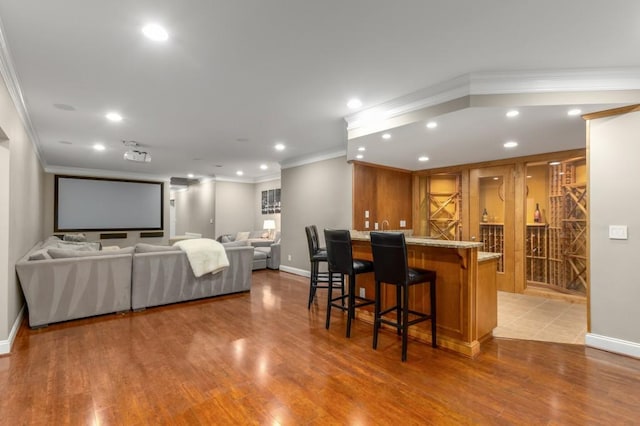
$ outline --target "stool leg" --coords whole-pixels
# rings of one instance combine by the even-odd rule
[[[333,280],[333,274],[329,269],[329,280],[328,287],[327,292],[328,290],[327,307],[326,318],[326,322],[325,326],[328,330],[330,326],[330,320],[332,304],[332,300]]]
[[[355,274],[350,274],[349,277],[348,303],[347,309],[348,311],[347,320],[347,324],[346,337],[350,339],[351,325],[352,320],[355,315]]]
[[[432,345],[433,348],[437,348],[436,327],[436,280],[434,279],[430,284],[431,311]]]
[[[309,298],[308,305],[308,309],[310,309],[313,300],[315,296],[317,284],[317,277],[318,263],[316,262],[311,262],[310,281]]]
[[[345,288],[344,278],[344,274],[340,274],[341,295],[341,303],[344,308],[345,300],[345,296],[344,292]]]
[[[373,343],[373,350],[377,349],[378,335],[379,328],[380,324],[381,300],[380,293],[381,285],[380,281],[375,280],[375,291],[374,316],[374,320]]]
[[[401,319],[402,317],[402,305],[403,307],[401,296],[402,296],[401,287],[402,286],[398,285],[396,287],[396,322],[397,334],[399,337],[402,333],[402,323]]]
[[[397,286],[402,289],[403,296],[402,317],[402,362],[406,361],[407,355],[408,326],[408,287],[406,286]]]

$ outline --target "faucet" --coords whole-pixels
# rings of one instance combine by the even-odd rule
[[[387,227],[389,227],[389,221],[385,219],[381,223],[381,231],[384,231],[384,225],[386,221]]]

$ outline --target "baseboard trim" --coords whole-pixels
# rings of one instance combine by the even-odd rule
[[[16,336],[22,321],[24,313],[25,306],[23,305],[14,323],[10,332],[7,340],[0,341],[0,355],[10,354],[11,348]]]
[[[591,347],[636,358],[640,358],[640,344],[615,338],[600,335],[591,333],[587,333],[585,337],[585,345]]]
[[[280,265],[280,270],[286,272],[306,277],[310,277],[310,271],[284,265]]]

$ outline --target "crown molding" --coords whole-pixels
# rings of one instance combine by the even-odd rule
[[[162,175],[157,175],[137,173],[130,172],[114,171],[98,169],[91,169],[68,167],[58,167],[55,166],[51,167],[46,167],[45,172],[53,174],[60,174],[78,176],[125,179],[170,182],[170,177]]]
[[[31,120],[26,103],[23,96],[8,45],[6,41],[4,27],[0,18],[0,73],[5,83],[7,89],[26,132],[33,145],[36,155],[42,167],[46,169],[47,164],[42,154],[40,140]]]
[[[479,95],[523,94],[575,92],[613,91],[635,90],[640,89],[640,68],[610,68],[606,69],[579,69],[552,71],[553,70],[470,73],[363,110],[345,117],[348,129],[353,130],[377,122],[389,119],[468,96]]]
[[[309,164],[340,157],[343,157],[347,155],[346,149],[335,150],[322,152],[308,156],[299,157],[287,160],[280,162],[281,169],[286,169]]]

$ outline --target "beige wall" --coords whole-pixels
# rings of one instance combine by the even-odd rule
[[[352,165],[348,164],[345,156],[306,165],[284,169],[281,173],[282,205],[282,259],[281,264],[285,269],[289,267],[309,271],[308,249],[304,227],[315,223],[322,235],[324,228],[331,228],[352,229]],[[324,241],[323,234],[320,241]]]
[[[254,229],[256,211],[255,196],[255,188],[253,183],[244,183],[220,181],[216,183],[215,206],[215,229],[216,237],[225,234],[231,234],[235,235],[238,231],[250,231]]]
[[[169,200],[170,196],[169,187],[169,182],[164,182],[163,207],[163,227],[164,237],[160,238],[140,238],[140,231],[117,231],[127,233],[127,238],[123,239],[110,239],[102,240],[103,246],[112,246],[127,247],[132,246],[140,242],[151,244],[167,244],[169,237]],[[46,173],[44,180],[44,220],[46,235],[50,235],[54,233],[54,208],[55,174],[50,173]],[[84,232],[89,241],[100,241],[100,232]],[[91,177],[104,177],[97,174]],[[107,230],[103,233],[109,233]]]
[[[9,348],[9,337],[24,303],[15,272],[15,263],[38,241],[44,236],[44,222],[43,218],[44,204],[44,174],[33,145],[24,127],[3,81],[0,85],[0,126],[5,140],[0,143],[0,195],[3,205],[0,209],[0,258],[0,353],[7,352]]]
[[[215,197],[217,185],[215,181],[208,181],[195,185],[191,185],[185,190],[178,191],[174,193],[176,221],[176,235],[182,235],[186,232],[197,233],[201,234],[203,238],[215,238],[215,223],[213,223],[215,216]]]
[[[635,344],[623,346],[627,348],[635,346],[635,352],[627,353],[640,357],[640,328],[638,324],[640,317],[640,279],[638,275],[638,254],[640,250],[640,197],[637,183],[640,179],[640,169],[637,162],[640,157],[640,111],[627,114],[592,120],[590,124],[590,137],[588,149],[589,160],[590,238],[590,293],[591,335],[587,335],[587,343],[616,352],[616,339]],[[613,240],[608,237],[609,225],[628,225],[628,240]]]

